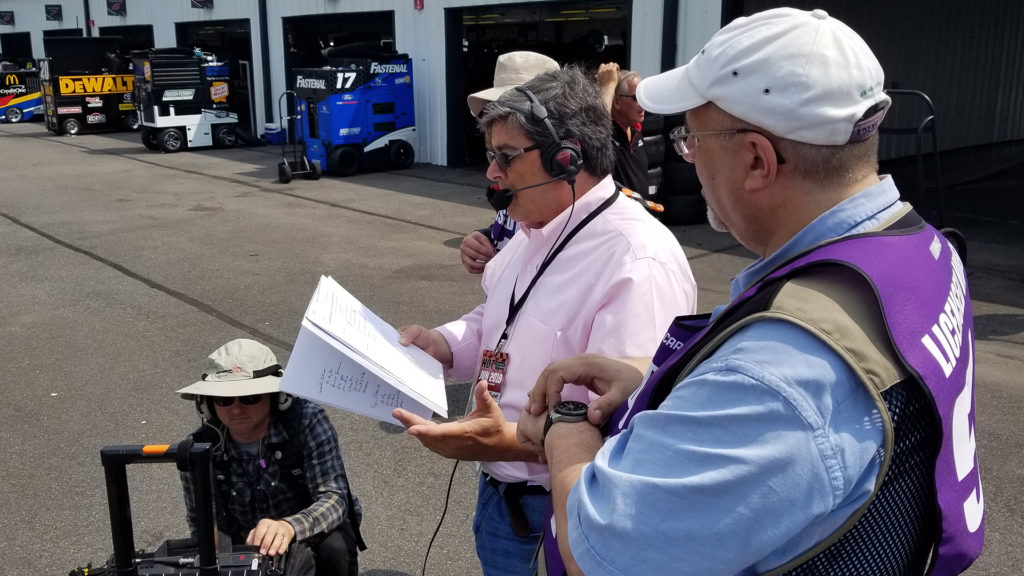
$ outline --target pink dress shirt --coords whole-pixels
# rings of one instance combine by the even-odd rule
[[[619,358],[651,357],[673,318],[696,311],[696,285],[685,256],[675,236],[636,202],[621,195],[607,209],[584,227],[562,250],[540,278],[510,328],[505,352],[509,353],[509,364],[499,403],[506,420],[517,422],[530,391],[544,368],[554,361],[589,352]],[[518,300],[529,284],[570,217],[570,207],[539,230],[521,226],[520,231],[487,265],[481,280],[487,301],[461,318],[437,328],[451,347],[455,364],[446,375],[458,381],[475,380],[484,349],[494,349],[505,326],[513,287]],[[549,474],[546,465],[522,462],[484,462],[484,470],[502,482],[532,481],[549,488]],[[577,200],[563,238],[584,218],[611,195],[617,193],[609,176]],[[586,388],[566,385],[562,398],[589,401]]]

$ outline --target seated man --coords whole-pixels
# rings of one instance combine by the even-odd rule
[[[201,380],[177,392],[184,398],[194,401],[203,423],[192,435],[193,440],[213,444],[214,498],[218,530],[235,544],[259,545],[261,554],[280,555],[295,546],[307,546],[315,556],[317,576],[354,576],[358,574],[357,549],[365,549],[359,530],[361,510],[358,500],[350,491],[335,430],[320,406],[279,392],[282,369],[270,348],[250,339],[236,339],[215,350],[207,359]],[[194,535],[196,528],[196,515],[191,472],[181,472],[188,522]]]
[[[778,8],[739,19],[720,30],[687,65],[641,81],[636,96],[645,109],[662,114],[685,113],[685,123],[670,134],[677,153],[697,167],[712,228],[729,233],[759,257],[732,280],[731,302],[708,317],[677,319],[655,355],[647,378],[626,363],[591,355],[555,362],[542,374],[516,430],[522,443],[545,456],[550,468],[557,542],[545,542],[548,574],[563,573],[554,563],[563,561],[572,574],[911,574],[952,575],[965,570],[983,549],[984,507],[975,445],[972,318],[964,268],[953,246],[903,202],[892,178],[877,175],[878,127],[890,102],[879,62],[856,32],[823,12]],[[556,401],[564,383],[583,384],[604,395],[587,406]]]

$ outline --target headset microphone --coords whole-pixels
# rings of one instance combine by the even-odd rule
[[[486,192],[486,196],[489,203],[495,210],[506,210],[512,202],[515,194],[522,191],[546,185],[556,181],[566,179],[565,176],[559,176],[543,182],[515,189],[498,189],[496,184],[487,188]]]

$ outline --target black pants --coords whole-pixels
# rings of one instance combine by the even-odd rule
[[[355,535],[349,522],[345,520],[339,527],[325,536],[323,540],[313,546],[313,550],[316,557],[316,576],[358,576],[358,550]]]

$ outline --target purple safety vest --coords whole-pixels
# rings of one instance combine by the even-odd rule
[[[841,264],[857,270],[873,284],[894,345],[908,368],[925,386],[941,420],[942,438],[935,466],[936,503],[941,513],[941,532],[929,576],[959,575],[981,554],[984,538],[984,505],[975,440],[973,319],[964,269],[955,249],[938,231],[911,213],[915,226],[902,230],[892,230],[844,237],[812,249],[778,267],[740,295],[711,323],[709,315],[676,318],[658,349],[642,385],[611,417],[603,429],[606,436],[616,435],[627,427],[634,414],[656,407],[671,390],[681,370],[710,341],[715,329],[740,319],[730,314],[768,286],[815,264]],[[545,524],[545,560],[548,575],[566,573],[552,529],[553,519]]]

